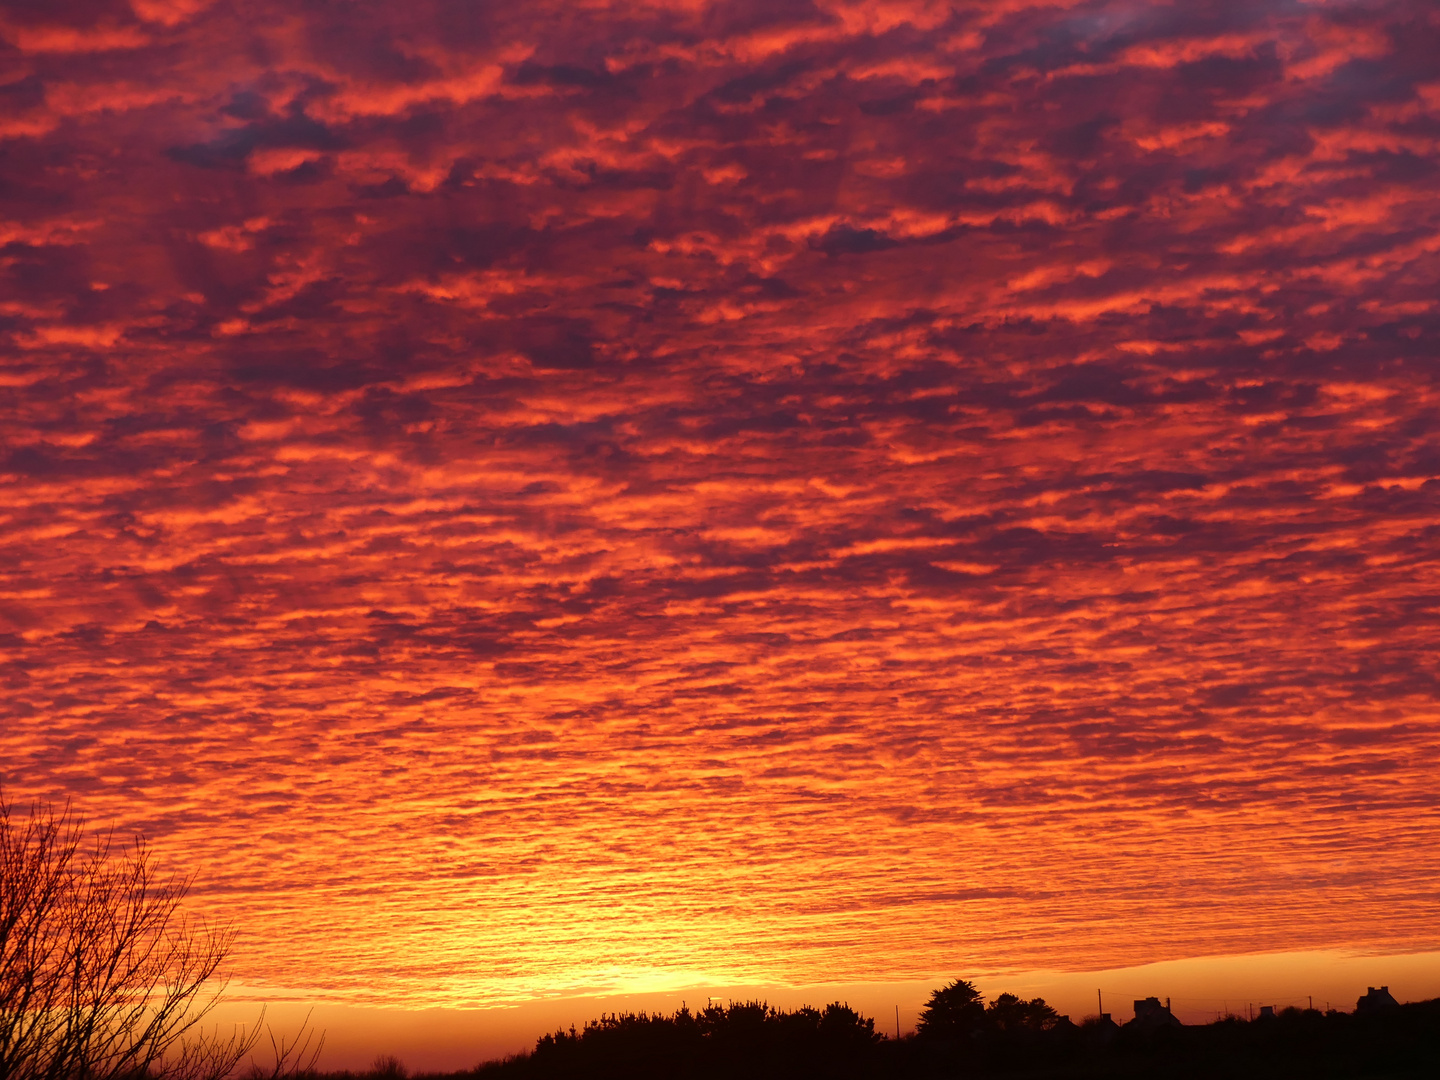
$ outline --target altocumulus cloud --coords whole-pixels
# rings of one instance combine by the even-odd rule
[[[1312,946],[1434,947],[1437,714],[1437,260],[1440,19],[1431,3],[530,4],[60,0],[8,8],[0,28],[0,338],[0,678],[0,754],[9,791],[66,794],[200,869],[200,901],[251,920],[242,976],[362,1000],[459,1005],[604,982],[606,971],[656,969],[792,982],[925,975],[955,963],[1105,965],[1203,953]]]

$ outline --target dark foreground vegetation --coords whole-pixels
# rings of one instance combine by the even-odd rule
[[[1155,1028],[1119,1027],[1093,1019],[1079,1026],[1063,1022],[1029,1025],[976,1024],[963,1038],[933,1030],[899,1040],[877,1036],[871,1021],[840,1005],[784,1012],[755,1002],[665,1015],[625,1014],[607,1016],[574,1030],[543,1036],[531,1053],[480,1066],[472,1075],[479,1080],[554,1080],[663,1077],[702,1080],[756,1080],[773,1077],[824,1077],[887,1080],[960,1077],[1073,1078],[1390,1078],[1440,1078],[1440,1000],[1405,1005],[1374,1015],[1289,1009],[1254,1021],[1233,1018],[1201,1026]]]

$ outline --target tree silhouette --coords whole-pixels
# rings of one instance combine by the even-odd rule
[[[995,1032],[1008,1033],[1045,1031],[1054,1027],[1060,1016],[1041,998],[1026,1000],[1010,993],[1002,993],[986,1007],[984,1015],[986,1027]]]
[[[982,1029],[985,1022],[985,1009],[980,991],[968,981],[958,979],[946,986],[932,992],[918,1019],[917,1035],[923,1038],[955,1039],[967,1036]]]
[[[191,920],[179,910],[192,879],[160,873],[142,840],[120,847],[105,833],[83,851],[83,822],[71,811],[36,802],[25,821],[13,820],[10,805],[0,793],[0,1080],[216,1080],[228,1074],[255,1045],[260,1027],[225,1038],[204,1033],[200,1024],[220,1000],[220,969],[234,942],[234,930]],[[293,1073],[291,1061],[277,1061],[276,1075]]]

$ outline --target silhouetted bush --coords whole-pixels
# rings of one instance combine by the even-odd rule
[[[369,1075],[376,1080],[407,1080],[409,1071],[399,1058],[393,1055],[383,1055],[378,1055],[373,1061]]]

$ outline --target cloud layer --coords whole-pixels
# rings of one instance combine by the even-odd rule
[[[1100,967],[1211,953],[1322,947],[1434,948],[1440,751],[1440,420],[1440,15],[1427,3],[922,3],[524,4],[49,0],[7,7],[0,46],[0,760],[9,793],[71,796],[90,816],[146,832],[173,862],[198,869],[197,903],[242,921],[241,977],[350,1000],[458,1005],[683,980],[813,982],[916,977],[971,966]]]

